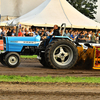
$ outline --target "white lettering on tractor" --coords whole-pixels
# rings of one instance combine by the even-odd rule
[[[36,44],[41,42],[37,42],[27,41],[10,41],[13,43],[19,43],[30,44]]]

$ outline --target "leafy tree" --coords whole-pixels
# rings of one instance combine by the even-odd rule
[[[94,13],[95,15],[97,13],[96,10],[98,6],[96,4],[98,0],[67,0],[69,3],[79,11],[85,15],[86,16],[92,19],[95,19]]]

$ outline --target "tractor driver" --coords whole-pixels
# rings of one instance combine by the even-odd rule
[[[58,25],[54,25],[53,37],[54,36],[61,36],[60,31],[59,33]]]
[[[49,35],[49,38],[45,37],[47,38],[43,38],[42,36],[42,40],[44,41],[45,46],[44,45],[41,47],[44,47],[47,46],[52,36],[61,36],[60,31],[59,33],[58,25],[54,25],[54,30],[52,35]]]
[[[52,35],[49,35],[51,38],[53,34],[54,37],[55,36],[61,36],[60,31],[59,33],[58,25],[54,25],[54,29],[53,27],[54,30]],[[43,35],[41,38],[42,40],[47,39],[47,36],[44,36],[44,32]],[[41,32],[41,34],[40,37],[42,34]]]

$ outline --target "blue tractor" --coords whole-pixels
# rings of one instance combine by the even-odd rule
[[[4,52],[1,53],[0,60],[2,64],[7,66],[11,68],[13,68],[17,67],[20,63],[20,55],[38,55],[38,57],[37,57],[42,65],[46,67],[57,68],[66,69],[64,68],[68,69],[74,66],[77,61],[78,57],[78,51],[76,45],[72,42],[70,38],[66,36],[63,36],[63,33],[62,36],[50,36],[46,39],[41,41],[41,37],[38,35],[34,37],[5,37],[3,38],[4,46]],[[61,29],[65,24],[62,24]],[[65,31],[65,28],[64,29]]]

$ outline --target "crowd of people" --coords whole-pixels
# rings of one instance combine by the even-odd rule
[[[68,36],[70,38],[74,41],[81,42],[86,42],[99,43],[100,37],[100,31],[95,32],[91,30],[92,31],[82,30],[66,29],[64,33],[62,28],[61,32],[59,32],[58,27],[57,25],[54,25],[54,28],[50,29],[38,28],[33,29],[31,28],[28,29],[23,27],[19,29],[18,34],[16,34],[16,27],[15,25],[12,29],[3,27],[2,30],[0,26],[0,38],[2,38],[4,36],[10,36],[14,37],[15,36],[24,37],[28,36],[32,37],[38,35],[42,36],[41,37],[41,39],[45,39],[48,37],[46,36],[56,35],[61,36],[63,34],[64,36]]]
[[[70,37],[73,41],[82,42],[88,42],[95,43],[99,43],[100,37],[100,31],[94,32],[94,31],[80,30],[74,30],[76,31],[72,30],[68,30],[70,31],[66,30],[65,35],[66,36]]]
[[[10,28],[1,27],[3,28],[0,27],[0,37],[2,40],[3,36],[11,36],[15,37],[13,36],[24,37],[28,36],[32,37],[38,35],[39,35],[43,38],[47,37],[48,36],[53,34],[53,29],[48,30],[43,28],[38,28],[34,29],[30,28],[29,29],[22,27],[23,28],[19,28],[18,33],[17,35],[16,32],[16,26],[15,25],[12,29]]]

